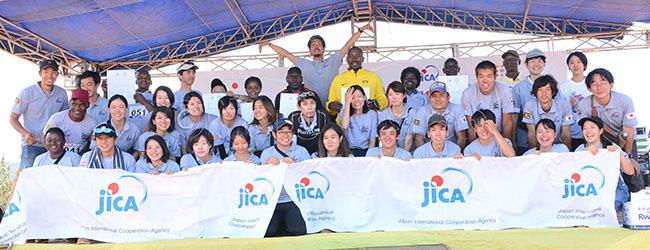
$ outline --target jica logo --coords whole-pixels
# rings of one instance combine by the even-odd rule
[[[443,203],[466,203],[466,197],[471,194],[473,187],[473,182],[471,176],[463,170],[457,168],[449,167],[441,171],[439,175],[434,175],[429,182],[429,179],[423,183],[423,189],[424,199],[420,207],[425,207],[431,204],[440,202]],[[460,190],[465,189],[467,190],[464,192]],[[464,185],[463,183],[468,183]]]
[[[320,172],[316,171],[310,171],[307,176],[302,178],[299,183],[295,184],[295,191],[299,202],[306,199],[324,199],[324,195],[329,191],[330,186],[330,182],[328,178]]]
[[[564,193],[561,198],[565,199],[576,196],[580,197],[597,196],[599,191],[604,187],[605,181],[604,173],[598,168],[594,166],[583,166],[577,173],[573,173],[570,178],[564,178]],[[586,177],[593,177],[592,180],[582,180]]]
[[[432,65],[428,65],[423,69],[421,70],[422,74],[421,78],[421,82],[431,82],[436,81],[439,75],[439,70],[436,66]]]
[[[247,183],[244,187],[239,189],[239,200],[238,209],[246,206],[255,206],[268,205],[269,197],[275,193],[275,187],[269,179],[260,177],[255,179],[251,183]],[[263,191],[263,185],[267,185],[270,186],[271,193],[267,197],[267,194],[259,191]],[[269,188],[266,189],[268,192]]]
[[[117,181],[109,184],[106,190],[102,189],[99,192],[99,207],[95,214],[100,215],[106,212],[123,212],[132,211],[136,212],[139,211],[138,205],[142,205],[146,201],[148,194],[147,187],[142,180],[135,176],[131,175],[125,175],[120,177]],[[136,200],[135,196],[142,197],[139,203]]]
[[[11,202],[7,208],[7,212],[3,215],[3,219],[4,218],[11,216],[11,215],[20,211],[19,206],[21,203],[21,196],[19,192],[17,190],[14,195],[16,195],[17,199],[17,204],[13,201]]]

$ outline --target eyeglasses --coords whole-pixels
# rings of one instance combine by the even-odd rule
[[[112,133],[113,131],[113,129],[103,126],[104,127],[100,127],[95,129],[95,133]]]

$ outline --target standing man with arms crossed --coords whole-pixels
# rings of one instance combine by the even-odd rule
[[[39,70],[39,74],[41,81],[22,90],[18,95],[15,100],[10,117],[10,124],[22,137],[21,169],[33,166],[35,157],[46,152],[46,150],[42,144],[42,132],[50,116],[55,113],[69,108],[68,100],[66,91],[62,88],[54,84],[59,74],[59,66],[54,60],[46,59],[40,63]],[[23,115],[23,124],[20,123],[19,118]]]

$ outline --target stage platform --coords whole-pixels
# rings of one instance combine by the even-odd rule
[[[290,237],[255,239],[193,239],[145,242],[137,243],[79,245],[59,243],[14,245],[12,249],[20,250],[25,249],[173,249],[340,249],[400,246],[418,246],[438,244],[443,244],[452,249],[650,249],[650,231],[639,231],[620,228],[559,228],[531,230],[517,229],[492,231],[421,231],[399,232],[345,233],[324,233],[295,237]]]

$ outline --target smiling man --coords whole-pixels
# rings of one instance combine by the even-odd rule
[[[47,121],[52,114],[69,108],[66,90],[54,84],[59,74],[57,61],[47,59],[41,62],[38,73],[41,79],[39,82],[20,91],[13,106],[10,117],[10,124],[22,137],[21,169],[27,167],[31,167],[36,156],[46,152],[46,150],[42,144],[42,133]],[[23,115],[23,124],[18,120]]]
[[[420,85],[421,81],[421,74],[419,70],[414,67],[408,67],[403,69],[401,73],[400,80],[403,84],[406,91],[407,98],[406,107],[408,108],[412,108],[415,110],[427,104],[427,98],[426,94],[417,90]]]
[[[81,155],[88,149],[90,138],[97,123],[93,118],[86,114],[86,110],[89,102],[88,92],[82,89],[76,89],[72,91],[70,103],[70,109],[66,111],[62,111],[52,115],[46,124],[43,134],[50,128],[59,127],[64,133],[66,142],[64,146],[65,151],[70,151]]]
[[[313,60],[308,60],[304,58],[295,56],[285,49],[274,44],[268,41],[261,42],[259,46],[260,54],[263,47],[268,45],[272,49],[281,56],[286,58],[302,70],[305,78],[305,86],[310,89],[314,90],[320,97],[329,97],[330,84],[334,78],[339,72],[338,71],[344,57],[366,29],[373,31],[372,25],[368,24],[359,29],[346,43],[341,49],[325,59],[324,54],[326,45],[324,40],[321,36],[317,35],[312,36],[308,42],[308,48]],[[325,100],[321,100],[323,105]]]
[[[512,95],[514,103],[514,120],[516,129],[515,132],[515,148],[517,152],[517,155],[521,155],[533,146],[528,144],[528,133],[526,124],[522,122],[524,105],[528,102],[535,99],[535,97],[531,92],[533,88],[533,84],[537,78],[539,78],[544,70],[546,59],[545,55],[540,49],[533,49],[526,54],[525,64],[530,74],[525,80],[515,85],[512,89]]]
[[[286,80],[287,84],[287,88],[279,92],[278,93],[275,98],[275,107],[276,111],[280,111],[281,95],[284,93],[296,94],[300,94],[306,92],[310,92],[314,93],[314,97],[316,101],[316,109],[320,110],[324,112],[326,111],[322,103],[320,98],[316,92],[305,87],[304,88],[302,72],[300,68],[294,66],[290,68],[287,72]]]

